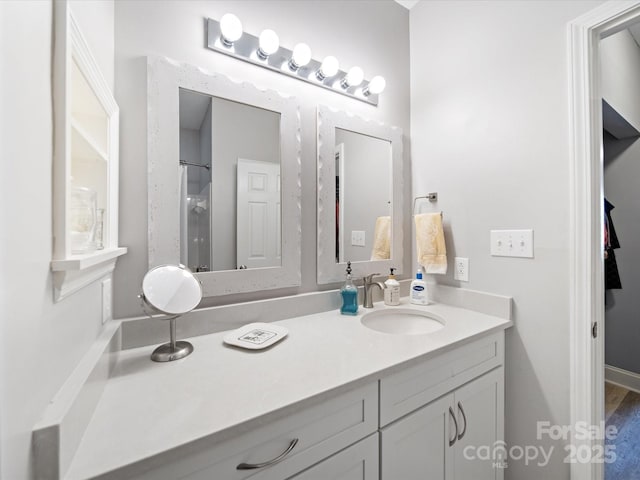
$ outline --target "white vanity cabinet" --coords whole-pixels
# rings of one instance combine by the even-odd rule
[[[134,478],[138,480],[210,480],[214,479],[235,480],[282,480],[292,478],[299,480],[337,478],[367,480],[377,480],[378,457],[377,453],[378,401],[377,382],[373,382],[254,429],[223,442],[208,446],[206,440],[182,447],[158,460],[159,467],[137,474],[119,474],[113,478]],[[170,457],[175,457],[174,462],[166,463]]]
[[[291,338],[259,357],[220,346],[226,332],[193,339],[198,354],[168,368],[139,368],[148,364],[149,347],[121,351],[113,383],[109,381],[70,466],[59,477],[48,476],[50,456],[39,461],[43,478],[126,480],[404,480],[418,479],[503,480],[502,459],[483,461],[487,453],[504,453],[503,437],[504,421],[504,328],[511,322],[443,305],[441,313],[449,319],[444,338],[435,335],[409,339],[360,330],[359,318],[348,322],[333,312],[300,318],[285,324],[291,331]],[[318,341],[319,318],[325,328],[342,333],[344,341],[338,348],[334,335],[308,355],[307,337]],[[179,401],[158,398],[159,384],[188,391]],[[482,448],[480,462],[472,458]]]
[[[383,429],[381,433],[381,480],[407,479],[424,479],[427,471],[429,479],[484,480],[499,480],[503,478],[503,470],[496,464],[500,459],[480,460],[476,458],[478,447],[487,447],[492,456],[496,449],[496,443],[502,439],[502,421],[499,417],[503,387],[503,371],[498,368],[424,407]]]
[[[379,441],[378,434],[376,433],[338,453],[303,472],[287,480],[379,480]]]
[[[504,470],[497,464],[500,459],[481,460],[477,458],[477,448],[482,447],[491,454],[502,451],[504,405],[503,332],[459,348],[439,357],[381,380],[381,480],[408,480],[425,478],[447,480],[502,480]]]

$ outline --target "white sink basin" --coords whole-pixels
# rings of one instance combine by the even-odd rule
[[[384,333],[402,335],[416,335],[432,333],[444,328],[445,321],[429,313],[418,310],[403,308],[394,308],[370,312],[364,315],[361,319],[361,323],[366,327]]]

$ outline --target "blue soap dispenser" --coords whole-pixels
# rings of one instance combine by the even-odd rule
[[[342,305],[340,311],[341,314],[348,315],[356,315],[358,312],[358,292],[357,288],[353,283],[351,276],[352,269],[351,268],[351,262],[347,262],[346,277],[345,283],[341,289],[340,292],[342,299]]]

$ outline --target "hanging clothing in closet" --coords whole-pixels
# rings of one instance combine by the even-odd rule
[[[605,290],[614,289],[621,289],[622,287],[615,256],[614,249],[620,248],[619,241],[612,222],[611,212],[615,207],[605,198],[604,202],[605,218],[604,220],[605,236]]]

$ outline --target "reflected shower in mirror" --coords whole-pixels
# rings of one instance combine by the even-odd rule
[[[180,261],[194,271],[201,272],[282,266],[280,168],[280,113],[180,88],[179,92],[180,122]]]
[[[372,260],[390,260],[391,238],[392,198],[392,161],[391,142],[360,133],[339,128],[335,128],[336,164],[335,168],[336,178],[336,261],[342,263],[348,260],[354,262]]]

